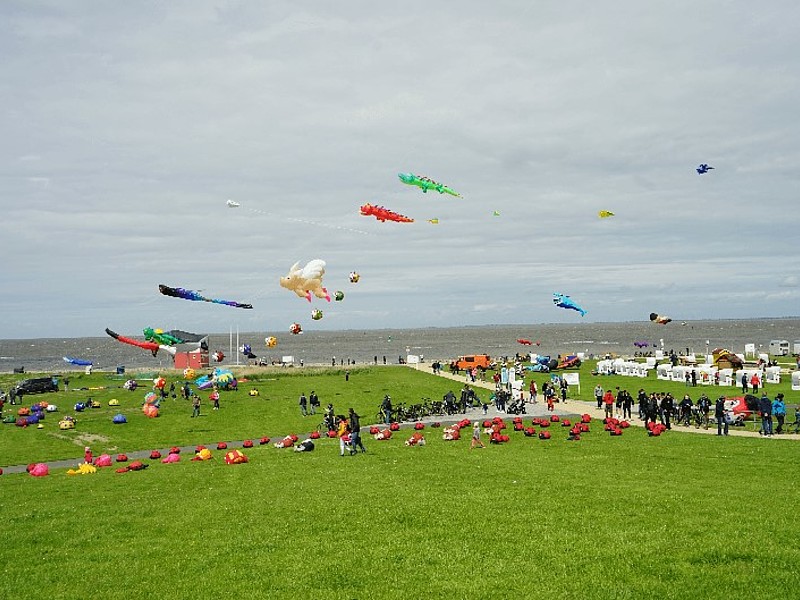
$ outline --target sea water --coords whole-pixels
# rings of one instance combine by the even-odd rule
[[[221,351],[226,356],[218,366],[245,365],[251,362],[239,350],[240,345],[249,344],[254,354],[268,363],[279,362],[285,357],[292,357],[295,365],[335,364],[396,364],[410,354],[423,357],[423,362],[448,361],[462,355],[484,353],[494,357],[512,356],[530,352],[553,356],[582,352],[587,356],[632,355],[636,352],[660,349],[682,353],[691,352],[701,355],[720,346],[736,353],[744,353],[746,344],[754,344],[756,351],[767,353],[771,339],[788,340],[793,348],[794,340],[800,340],[800,318],[775,318],[770,319],[689,321],[659,325],[649,322],[498,325],[461,327],[328,331],[308,331],[298,335],[287,333],[278,336],[278,345],[273,348],[266,348],[265,338],[275,332],[219,333],[209,335],[210,352]],[[0,340],[0,373],[22,367],[27,372],[64,372],[84,370],[63,361],[64,356],[93,361],[94,369],[114,371],[119,365],[131,369],[172,369],[172,356],[162,351],[154,358],[149,351],[120,343],[107,336],[100,337]],[[531,340],[531,346],[518,343],[518,339]],[[635,347],[634,342],[649,344],[644,348]],[[130,337],[144,338],[133,333],[125,333]]]

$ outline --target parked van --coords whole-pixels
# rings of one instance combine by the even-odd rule
[[[771,340],[769,346],[769,354],[775,356],[785,356],[789,355],[790,351],[790,345],[788,340]]]
[[[455,366],[460,370],[472,369],[474,367],[484,370],[489,369],[493,365],[489,355],[485,354],[478,354],[476,355],[460,356],[455,362]]]

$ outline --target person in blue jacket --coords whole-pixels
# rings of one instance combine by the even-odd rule
[[[762,436],[771,437],[773,433],[772,426],[772,403],[765,392],[759,400],[758,409],[760,415],[762,419],[762,424],[760,433]]]
[[[786,407],[784,401],[784,397],[783,393],[779,393],[773,401],[772,404],[772,413],[775,417],[777,421],[777,425],[775,433],[780,434],[783,432],[783,427],[786,414]]]

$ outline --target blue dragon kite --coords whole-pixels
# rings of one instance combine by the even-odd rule
[[[585,310],[571,299],[570,296],[558,293],[553,293],[553,303],[557,306],[566,309],[570,309],[578,312],[584,317],[587,311]]]

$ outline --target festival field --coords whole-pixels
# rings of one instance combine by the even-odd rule
[[[42,479],[18,474],[0,476],[0,504],[4,509],[1,596],[19,598],[276,598],[288,595],[315,598],[792,598],[798,561],[794,507],[800,498],[795,479],[797,445],[777,439],[719,438],[674,431],[652,439],[638,426],[611,438],[596,420],[579,442],[566,442],[567,432],[555,426],[549,441],[510,431],[510,443],[470,451],[467,433],[457,442],[443,442],[440,430],[426,428],[427,446],[407,448],[408,429],[381,443],[364,436],[368,454],[340,457],[336,440],[320,440],[314,453],[299,453],[258,445],[258,437],[308,432],[322,417],[300,417],[296,397],[315,388],[324,406],[331,400],[342,414],[351,404],[369,424],[384,393],[397,402],[439,397],[460,384],[402,367],[354,369],[346,383],[343,370],[272,372],[224,397],[218,412],[204,402],[201,419],[191,419],[188,401],[168,399],[159,419],[145,419],[139,408],[144,391],[92,390],[104,407],[80,413],[76,431],[55,433],[58,413],[48,416],[44,430],[3,425],[2,465],[81,456],[83,444],[69,437],[90,434],[107,438],[92,444],[95,453],[128,451],[253,438],[248,464],[226,465],[216,449],[213,460],[166,465],[154,460],[145,471],[118,474],[110,467],[91,475],[69,477],[61,469]],[[35,397],[67,406],[90,393],[87,389]],[[112,385],[106,374],[70,378],[70,387]],[[119,398],[129,423],[112,426],[109,398]],[[649,391],[670,390],[653,378],[640,383]],[[587,371],[582,395],[591,394],[592,383]],[[258,398],[246,395],[251,386],[260,390]]]

